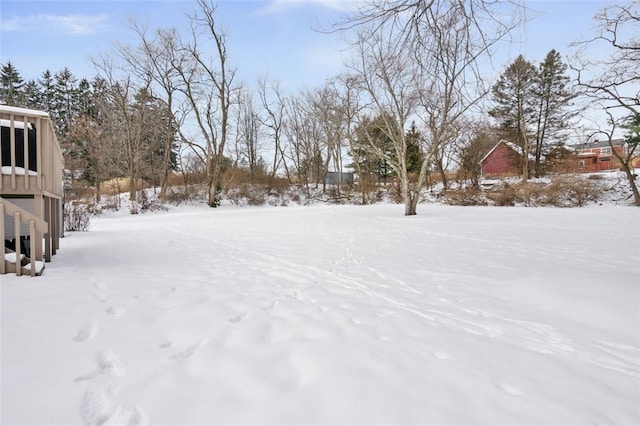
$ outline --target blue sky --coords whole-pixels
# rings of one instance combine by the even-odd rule
[[[46,68],[54,73],[66,66],[78,77],[91,77],[96,74],[89,59],[102,52],[109,52],[115,42],[132,43],[136,40],[128,26],[131,18],[150,27],[184,27],[187,21],[185,14],[193,10],[193,0],[0,0],[0,61],[4,64],[8,59],[18,68],[24,79],[38,78]],[[220,0],[218,4],[219,21],[228,32],[228,50],[241,78],[251,85],[257,78],[267,75],[291,87],[316,86],[340,70],[344,53],[338,36],[316,32],[313,28],[326,27],[340,19],[355,3],[350,0]],[[529,16],[534,17],[524,29],[513,34],[518,41],[502,52],[495,66],[502,67],[521,53],[529,60],[539,63],[550,49],[554,48],[566,57],[569,52],[568,43],[591,35],[592,16],[607,3],[594,0],[525,0],[525,5],[530,8]]]

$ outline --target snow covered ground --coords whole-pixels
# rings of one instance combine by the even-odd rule
[[[69,233],[41,278],[1,276],[1,424],[6,425],[177,425],[250,424],[273,425],[397,424],[401,425],[538,424],[640,424],[640,223],[637,208],[608,206],[579,209],[420,206],[418,217],[403,217],[401,205],[218,209],[183,207],[157,214],[93,218],[90,233]]]

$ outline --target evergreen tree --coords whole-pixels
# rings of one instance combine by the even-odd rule
[[[54,123],[57,119],[54,112],[55,100],[55,81],[53,76],[49,70],[45,70],[42,74],[41,78],[38,81],[38,86],[39,84],[41,94],[40,99],[40,106],[44,111],[49,113],[53,117]]]
[[[0,103],[3,104],[13,106],[24,106],[24,92],[23,92],[25,83],[20,74],[10,61],[7,61],[7,63],[3,65],[0,70]]]
[[[412,122],[410,129],[407,131],[406,136],[407,149],[406,156],[407,172],[417,177],[419,175],[422,164],[421,144],[423,143],[423,136],[417,128],[415,122]]]
[[[385,130],[385,117],[379,116],[373,119],[366,118],[362,121],[356,130],[356,135],[357,141],[352,149],[352,156],[359,166],[361,173],[375,176],[379,179],[385,180],[395,174],[389,165],[389,160],[394,158],[395,154],[392,142]],[[388,116],[386,120],[392,120]]]
[[[568,111],[571,101],[576,95],[569,85],[570,77],[566,74],[567,66],[561,59],[560,54],[555,50],[551,50],[547,55],[544,61],[539,65],[534,92],[538,102],[537,119],[535,134],[535,172],[536,178],[542,174],[541,160],[544,149],[550,145],[560,143],[563,131],[567,128],[569,120],[575,115],[575,111]]]
[[[41,109],[41,103],[42,93],[39,86],[35,80],[30,80],[25,84],[24,89],[24,105],[28,108],[37,109]]]
[[[492,89],[493,99],[496,105],[489,113],[498,123],[504,137],[520,146],[523,159],[522,170],[523,181],[528,178],[528,157],[530,149],[529,139],[533,126],[536,122],[537,104],[535,93],[538,74],[536,67],[520,54],[512,64],[508,66]]]
[[[58,137],[64,137],[68,131],[73,119],[77,116],[78,111],[77,100],[77,91],[76,78],[69,69],[65,67],[54,75],[55,81],[54,109],[57,122]]]

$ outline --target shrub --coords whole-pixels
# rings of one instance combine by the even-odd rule
[[[545,205],[552,205],[558,207],[582,207],[591,202],[597,201],[599,197],[599,191],[597,186],[591,179],[587,180],[568,176],[556,179],[549,185],[545,189],[541,195],[541,202]]]
[[[74,202],[65,206],[64,215],[64,223],[66,231],[78,231],[87,232],[90,224],[90,214],[86,206],[86,205]]]
[[[167,207],[156,197],[150,197],[145,189],[137,192],[137,201],[140,212],[152,211],[166,211]]]
[[[490,191],[486,193],[486,197],[493,202],[496,206],[514,206],[518,199],[517,195],[516,190],[513,186],[506,184],[501,188]]]
[[[443,192],[445,203],[450,205],[469,206],[475,206],[479,205],[486,206],[488,203],[483,193],[477,188],[467,188],[469,189],[453,190],[447,190]]]

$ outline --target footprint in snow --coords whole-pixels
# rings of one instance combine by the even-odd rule
[[[126,312],[126,309],[121,307],[117,307],[111,306],[106,309],[106,312],[110,315],[115,317],[119,317],[120,316]]]
[[[145,411],[139,405],[130,405],[120,404],[116,406],[114,411],[111,415],[105,422],[100,424],[102,426],[118,426],[122,425],[131,426],[144,426],[149,425],[149,421]]]
[[[101,375],[107,375],[116,378],[123,377],[125,370],[119,358],[109,349],[99,352],[96,358],[97,370],[91,372],[80,376],[76,377],[75,382],[86,381],[91,380]]]
[[[169,348],[173,346],[173,342],[169,341],[161,343],[158,347],[160,348],[158,349],[165,349]]]
[[[113,413],[115,408],[111,396],[102,391],[94,390],[88,390],[83,396],[80,405],[80,414],[85,425],[92,426],[104,425],[106,421],[110,418]]]
[[[107,299],[106,293],[102,290],[98,289],[95,294],[95,296],[98,301],[102,303],[106,303]]]
[[[78,342],[82,342],[90,339],[94,337],[99,331],[99,324],[95,321],[91,321],[83,326],[79,329],[76,336],[74,340]]]
[[[97,364],[100,374],[108,375],[114,377],[122,377],[125,371],[121,361],[114,353],[112,350],[108,349],[99,353],[96,360]]]
[[[249,313],[241,314],[231,318],[227,321],[228,323],[235,324],[239,323],[245,319],[250,315],[250,311]]]
[[[176,353],[169,358],[170,360],[179,361],[185,361],[192,357],[201,346],[206,343],[206,340],[202,340],[186,348],[184,351]]]
[[[139,405],[121,404],[117,404],[114,402],[111,394],[97,390],[88,390],[84,395],[80,404],[80,414],[85,425],[92,426],[114,426],[118,425],[137,426],[145,426],[149,425],[149,421],[145,411]]]

